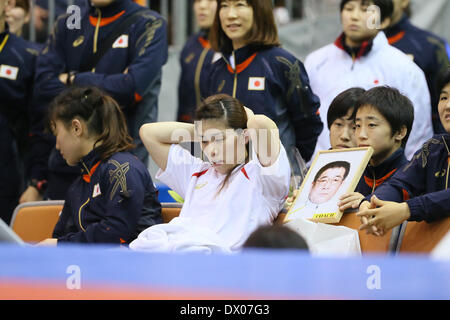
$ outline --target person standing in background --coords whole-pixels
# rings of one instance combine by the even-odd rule
[[[213,65],[206,92],[210,95],[221,93],[226,93],[241,100],[248,107],[258,114],[264,114],[275,122],[280,131],[280,137],[289,157],[291,164],[295,164],[295,147],[299,151],[303,159],[307,161],[311,158],[317,139],[323,127],[318,111],[321,102],[310,88],[308,75],[301,61],[288,52],[280,47],[271,0],[219,0],[216,16],[210,35],[211,46],[216,52],[221,52],[223,57]]]
[[[433,127],[434,133],[444,133],[446,132],[442,126],[437,108],[440,93],[436,90],[436,78],[440,71],[450,64],[450,48],[448,43],[443,39],[425,30],[419,28],[411,24],[407,14],[405,12],[409,9],[411,0],[393,0],[394,8],[390,26],[384,31],[390,44],[406,54],[422,69],[425,74],[431,98]]]
[[[208,40],[209,30],[214,21],[217,5],[217,0],[194,0],[193,7],[197,24],[201,30],[190,37],[183,48],[180,56],[181,74],[178,86],[178,102],[177,121],[182,122],[193,122],[193,118],[196,108],[204,97],[202,94],[200,83],[208,80],[206,76],[209,68],[213,61],[214,53]]]
[[[0,121],[0,162],[1,166],[0,175],[0,218],[9,223],[13,212],[18,203],[19,197],[23,189],[23,160],[28,148],[29,136],[29,122],[32,92],[36,60],[38,53],[29,42],[11,32],[6,21],[6,12],[14,8],[15,0],[0,0]]]

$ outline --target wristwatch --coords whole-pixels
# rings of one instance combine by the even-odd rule
[[[47,186],[47,180],[42,180],[32,179],[29,184],[29,186],[31,186],[37,189],[40,194],[41,194],[46,190]]]

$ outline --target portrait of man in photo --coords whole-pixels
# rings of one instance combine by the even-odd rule
[[[307,199],[300,204],[297,209],[289,213],[287,218],[290,220],[298,218],[311,218],[316,214],[323,214],[336,212],[338,210],[337,205],[339,193],[338,192],[350,172],[350,163],[346,161],[333,161],[320,168],[314,177]]]

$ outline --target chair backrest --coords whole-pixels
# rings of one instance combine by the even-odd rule
[[[399,238],[398,252],[403,253],[409,252],[412,253],[429,253],[440,242],[450,229],[450,217],[430,223],[424,222],[404,222],[401,233]]]
[[[52,237],[53,230],[59,218],[59,216],[64,204],[63,200],[59,201],[41,201],[24,203],[17,206],[14,210],[10,225],[13,231],[25,242],[38,242]]]
[[[391,230],[382,237],[377,237],[370,234],[366,234],[366,230],[359,230],[361,223],[360,218],[356,216],[356,213],[346,213],[342,215],[341,221],[335,225],[344,226],[358,231],[361,249],[361,253],[383,253],[394,252],[398,237],[399,228],[395,228]]]
[[[166,223],[170,222],[172,219],[179,216],[182,206],[182,204],[178,203],[161,203],[162,209],[162,214],[163,222]],[[286,214],[284,211],[280,212],[277,218],[275,219],[274,224],[278,225],[282,225]]]
[[[178,217],[181,211],[182,205],[181,203],[175,203],[163,202],[162,204],[161,202],[162,210],[161,212],[163,220],[163,223],[167,223],[171,221],[173,218]]]

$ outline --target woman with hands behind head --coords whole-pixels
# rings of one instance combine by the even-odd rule
[[[143,126],[140,133],[143,141],[153,159],[160,168],[156,177],[184,198],[185,202],[179,216],[169,223],[151,227],[141,233],[137,239],[130,244],[130,248],[137,250],[171,252],[176,251],[219,252],[231,252],[239,249],[248,237],[258,226],[271,224],[281,210],[289,189],[290,167],[284,147],[280,142],[278,129],[274,122],[264,115],[255,115],[238,100],[227,95],[222,94],[208,97],[196,110],[196,122],[192,124],[176,122],[149,123]],[[207,162],[193,156],[190,152],[182,148],[178,143],[195,140],[199,141]]]

